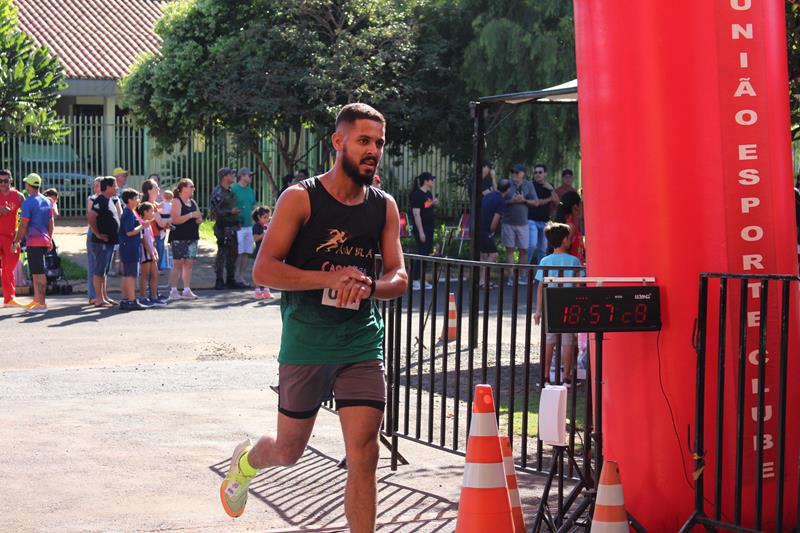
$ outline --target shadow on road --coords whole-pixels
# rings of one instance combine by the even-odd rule
[[[344,495],[347,471],[337,466],[339,460],[330,457],[308,445],[304,454],[294,467],[272,468],[259,474],[250,485],[250,497],[259,499],[268,506],[290,526],[302,527],[302,531],[346,531],[346,520],[344,514]],[[455,527],[457,503],[428,492],[394,482],[388,461],[384,459],[378,467],[378,512],[377,521],[381,531],[452,531]],[[210,466],[211,470],[221,477],[227,474],[230,459]],[[295,531],[288,529],[279,531]]]

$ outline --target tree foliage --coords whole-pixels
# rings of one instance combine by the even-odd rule
[[[407,14],[392,0],[285,1],[277,0],[183,0],[170,4],[155,30],[164,39],[160,55],[145,57],[122,83],[126,104],[140,121],[149,126],[162,146],[173,144],[193,132],[220,127],[255,155],[276,192],[277,184],[259,150],[262,135],[272,136],[290,169],[297,162],[299,133],[306,127],[325,137],[331,130],[337,108],[351,101],[367,101],[383,111],[389,122],[389,140],[398,141],[409,132],[410,109],[419,89],[406,82],[416,51],[413,26]]]
[[[53,109],[59,97],[59,92],[66,87],[64,72],[55,56],[45,47],[38,47],[29,36],[18,30],[18,22],[17,11],[10,0],[0,0],[0,141],[4,141],[8,135],[22,134],[28,131],[36,138],[49,141],[57,141],[69,133],[62,120],[58,119]]]
[[[792,140],[800,139],[800,0],[786,0],[786,10],[787,36],[790,100]]]
[[[423,109],[430,110],[427,135],[418,137],[426,143],[431,139],[449,155],[463,163],[471,163],[473,124],[467,103],[482,96],[538,89],[562,83],[575,78],[574,32],[571,2],[556,0],[422,0],[413,5],[414,17],[418,24],[423,63],[414,70],[426,79],[431,90],[426,94]],[[553,167],[578,158],[578,133],[576,106],[527,105],[492,109],[488,122],[487,154],[506,168],[513,162],[543,161]]]

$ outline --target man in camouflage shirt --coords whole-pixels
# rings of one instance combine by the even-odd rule
[[[236,199],[231,187],[234,180],[234,173],[232,169],[226,167],[219,170],[220,184],[213,189],[210,204],[212,217],[215,221],[214,230],[218,248],[215,263],[216,280],[215,289],[241,289],[245,286],[235,281],[235,266],[238,250],[236,233],[239,228],[239,210],[236,206]]]

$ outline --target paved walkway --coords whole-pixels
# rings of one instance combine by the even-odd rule
[[[215,243],[202,242],[192,285],[201,299],[133,314],[85,307],[85,294],[48,297],[49,313],[34,317],[11,309],[1,310],[0,320],[7,330],[24,333],[25,341],[0,354],[0,447],[10,453],[0,468],[0,531],[219,531],[225,528],[267,532],[345,531],[342,502],[345,472],[336,466],[343,453],[337,416],[321,411],[309,446],[297,467],[261,473],[252,487],[247,513],[237,521],[226,517],[219,506],[217,490],[234,444],[244,436],[254,437],[274,427],[278,398],[269,388],[277,381],[277,353],[280,334],[279,301],[256,301],[243,291],[213,291]],[[411,463],[392,473],[385,448],[379,466],[379,532],[453,532],[464,458],[401,440],[400,451]],[[55,237],[61,255],[86,266],[84,221],[58,220]],[[520,484],[529,526],[543,483],[541,476],[522,475]],[[14,488],[29,486],[35,480],[36,498]],[[85,283],[76,282],[75,291],[85,291]],[[112,289],[120,278],[111,278]]]

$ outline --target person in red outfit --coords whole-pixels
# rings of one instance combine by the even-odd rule
[[[24,307],[15,298],[15,272],[19,259],[19,249],[11,246],[15,236],[17,228],[18,214],[24,199],[23,195],[13,187],[11,171],[3,168],[0,172],[0,274],[2,284],[4,307]]]

